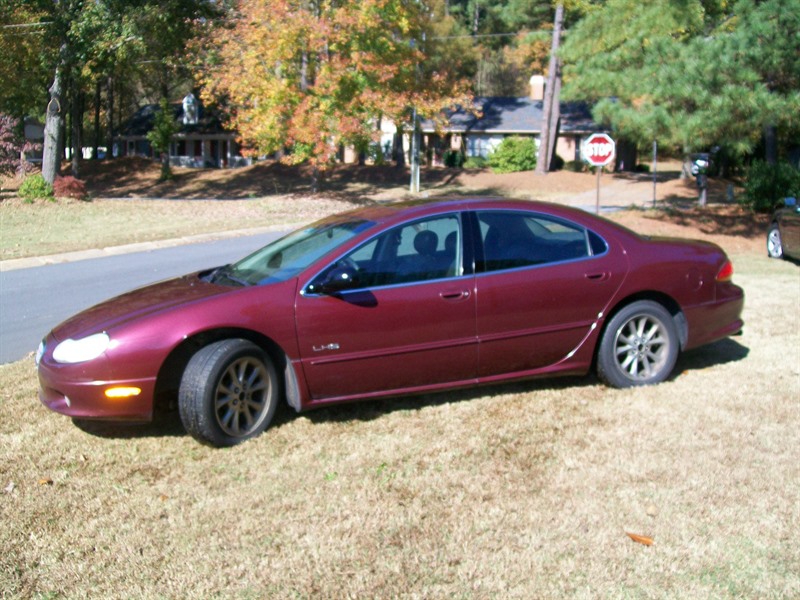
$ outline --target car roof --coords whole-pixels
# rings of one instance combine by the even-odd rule
[[[384,226],[446,212],[474,210],[518,210],[539,211],[545,214],[569,220],[590,228],[610,229],[636,237],[641,237],[626,227],[602,217],[574,207],[542,201],[493,197],[467,197],[458,198],[416,199],[370,205],[336,215],[332,218],[354,218],[368,220]]]
[[[420,199],[383,203],[358,208],[341,214],[382,223],[397,220],[406,220],[443,212],[488,209],[513,209],[534,210],[538,209],[552,214],[576,215],[585,213],[577,209],[556,204],[537,201],[488,197],[490,198],[460,198]]]

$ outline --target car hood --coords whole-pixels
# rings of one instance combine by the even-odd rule
[[[60,341],[69,338],[76,339],[96,333],[109,330],[117,326],[180,306],[185,306],[212,297],[232,292],[238,289],[209,283],[201,279],[198,272],[134,290],[96,305],[70,318],[59,325],[52,332],[53,336]]]

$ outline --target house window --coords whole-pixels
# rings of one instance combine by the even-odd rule
[[[487,158],[500,144],[504,136],[476,135],[469,135],[467,138],[466,150],[469,157],[480,157]]]

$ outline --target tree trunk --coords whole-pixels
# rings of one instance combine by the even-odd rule
[[[308,52],[304,50],[301,57],[301,74],[300,87],[302,92],[308,91],[309,87],[308,75],[309,61],[309,57]]]
[[[553,155],[556,140],[554,123],[558,123],[558,115],[553,122],[553,112],[560,113],[560,62],[557,55],[560,45],[561,30],[563,22],[563,5],[559,4],[556,9],[552,42],[548,71],[548,77],[543,104],[543,113],[541,137],[536,169],[536,174],[543,175],[548,172]]]
[[[171,170],[170,157],[169,151],[165,152],[161,152],[160,155],[161,170],[160,175],[160,181],[167,181],[172,179],[173,175]]]
[[[765,161],[772,165],[776,165],[778,161],[778,152],[777,129],[775,125],[768,125],[770,124],[764,126]]]
[[[393,139],[393,157],[396,163],[397,169],[403,169],[405,166],[405,155],[403,145],[403,132],[402,128],[398,127]]]
[[[312,178],[311,189],[313,194],[318,193],[320,188],[320,170],[316,164],[314,164],[312,172]]]
[[[559,59],[556,65],[557,71],[553,86],[553,96],[551,101],[550,116],[548,123],[548,135],[549,145],[547,159],[547,170],[551,171],[555,169],[555,162],[557,142],[560,132],[560,102],[561,80],[561,64]]]
[[[64,113],[62,105],[63,97],[63,72],[65,68],[67,47],[65,43],[61,48],[59,61],[56,66],[53,82],[49,90],[50,98],[46,112],[44,136],[42,171],[43,178],[52,185],[60,169],[61,152],[63,145],[63,137]]]
[[[114,103],[115,99],[113,85],[113,77],[109,75],[106,83],[107,105],[106,141],[107,151],[107,156],[113,157],[114,134],[113,123]]]
[[[80,166],[82,159],[82,154],[83,136],[82,125],[84,108],[83,106],[84,102],[83,93],[77,90],[77,84],[73,84],[73,88],[71,112],[72,142],[71,172],[74,177],[79,178],[80,174]]]
[[[101,91],[101,82],[98,80],[95,87],[94,106],[94,136],[92,152],[92,160],[99,160],[100,130],[100,113]]]
[[[620,172],[634,172],[638,159],[638,150],[636,144],[627,140],[621,139],[616,141],[616,153],[614,170]]]

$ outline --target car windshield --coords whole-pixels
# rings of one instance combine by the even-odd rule
[[[373,221],[349,219],[351,220],[324,220],[289,234],[271,243],[252,254],[239,261],[216,270],[210,277],[210,281],[220,284],[245,286],[266,284],[284,281],[293,277],[325,255],[367,229],[375,225]]]

